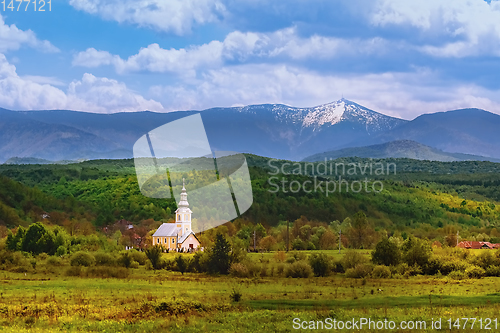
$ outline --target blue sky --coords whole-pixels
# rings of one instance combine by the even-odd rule
[[[500,114],[500,0],[425,0],[410,2],[403,0],[360,0],[356,1],[286,0],[53,0],[52,11],[34,12],[32,7],[25,11],[0,10],[0,107],[17,110],[68,109],[104,113],[147,110],[163,112],[192,109],[200,110],[212,107],[268,103],[281,103],[301,107],[315,106],[337,100],[342,96],[382,113],[412,119],[420,114],[475,106]]]

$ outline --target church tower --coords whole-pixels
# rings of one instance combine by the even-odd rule
[[[191,232],[191,216],[192,212],[189,207],[189,204],[187,200],[187,192],[185,188],[185,181],[183,177],[183,186],[180,197],[180,201],[178,205],[178,209],[175,211],[176,215],[176,227],[179,228],[179,232],[178,236],[181,237],[185,234]]]

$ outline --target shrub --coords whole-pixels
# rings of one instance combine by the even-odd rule
[[[146,250],[146,255],[150,261],[152,265],[155,270],[160,269],[161,269],[161,263],[162,247],[158,245],[154,245],[156,246],[151,247]]]
[[[95,264],[95,257],[90,254],[89,253],[80,251],[80,252],[75,253],[71,258],[70,262],[71,266],[83,266],[87,267],[92,266]]]
[[[133,260],[130,265],[130,268],[134,268],[135,269],[139,268],[139,266],[140,266],[138,262]]]
[[[208,272],[209,257],[208,253],[204,252],[196,252],[193,257],[189,264],[188,270],[191,272]]]
[[[241,300],[242,294],[241,292],[235,289],[233,289],[232,293],[230,295],[230,299],[235,302],[239,302]]]
[[[421,267],[425,267],[431,257],[432,253],[432,249],[430,245],[426,241],[413,237],[409,237],[405,242],[402,247],[403,253],[403,261],[407,263],[410,267],[411,266],[417,265]]]
[[[372,271],[372,266],[367,264],[361,263],[357,264],[354,268],[350,268],[346,270],[345,275],[348,278],[364,278],[368,276]]]
[[[145,265],[148,260],[148,258],[144,252],[137,251],[136,249],[131,249],[133,250],[129,250],[129,252],[133,260],[139,263],[139,265]]]
[[[231,266],[230,270],[230,274],[233,276],[243,278],[249,277],[249,271],[247,267],[242,263],[233,263]]]
[[[123,252],[122,252],[118,260],[117,261],[119,265],[124,267],[129,269],[132,263],[133,259],[129,252],[127,251]]]
[[[189,260],[187,259],[182,255],[178,255],[175,259],[176,264],[177,266],[177,270],[181,272],[181,274],[185,274],[183,273],[186,272],[187,269],[189,264]]]
[[[482,267],[480,268],[486,269],[491,266],[497,265],[499,264],[499,260],[493,254],[490,250],[483,250],[480,254],[476,256],[472,259],[472,263],[477,266]]]
[[[313,275],[313,271],[311,267],[307,261],[301,260],[289,265],[286,270],[286,277],[299,278],[308,278],[312,276]]]
[[[367,262],[367,260],[362,254],[358,252],[353,250],[348,250],[345,254],[341,261],[342,263],[343,268],[347,271],[347,269],[353,268],[359,264],[363,264]]]
[[[373,278],[389,278],[391,275],[391,270],[386,266],[382,265],[378,265],[373,268],[372,275]]]
[[[332,265],[332,271],[336,273],[344,273],[345,271],[344,266],[343,268],[342,261],[340,260],[335,260]]]
[[[65,271],[65,275],[68,276],[82,276],[83,274],[82,266],[71,266]]]
[[[115,258],[109,254],[108,253],[100,252],[95,252],[94,255],[96,263],[96,265],[101,266],[114,266],[116,263]]]
[[[469,266],[465,271],[465,275],[470,278],[474,278],[478,279],[484,277],[486,273],[484,269],[478,266],[472,265],[474,266]]]
[[[52,256],[50,256],[49,258],[48,256],[47,262],[46,260],[47,265],[52,266],[62,266],[62,262],[60,258]]]
[[[283,276],[285,271],[285,264],[281,263],[279,263],[276,267],[276,272],[277,276]]]
[[[309,262],[313,270],[315,276],[326,276],[330,274],[331,268],[330,259],[327,255],[322,253],[323,254],[314,254],[309,258]]]
[[[486,276],[489,276],[500,277],[500,266],[491,266],[486,269]]]
[[[461,280],[465,278],[466,276],[464,272],[460,271],[453,271],[448,274],[449,279],[450,278],[456,280]]]
[[[56,256],[62,256],[67,254],[67,250],[66,247],[61,245],[61,246],[58,247],[55,253]]]
[[[123,267],[98,266],[94,266],[96,267],[91,267],[87,269],[87,277],[109,278],[127,278],[129,274],[129,270]]]
[[[375,249],[372,253],[372,263],[388,266],[396,265],[400,263],[401,257],[401,253],[398,245],[388,239],[384,239],[377,244]]]
[[[26,273],[32,271],[32,267],[28,266],[15,266],[10,269],[11,272],[18,273]]]

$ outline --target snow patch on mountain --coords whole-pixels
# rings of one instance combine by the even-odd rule
[[[336,102],[323,105],[310,109],[309,113],[304,117],[302,125],[304,127],[319,127],[325,124],[335,125],[343,120],[343,116],[347,109],[345,101],[341,100]]]
[[[254,105],[242,107],[236,109],[240,112],[250,113],[255,114],[270,111],[276,120],[289,124],[293,124],[303,129],[311,129],[314,131],[320,130],[324,127],[329,127],[344,122],[348,122],[360,124],[366,127],[366,131],[371,134],[385,130],[389,130],[406,121],[381,114],[345,99],[342,99],[331,103],[309,108],[298,108],[280,104]]]

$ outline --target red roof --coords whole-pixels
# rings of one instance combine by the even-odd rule
[[[500,244],[494,244],[489,242],[477,241],[462,241],[456,246],[458,247],[468,249],[493,249],[500,248]]]

